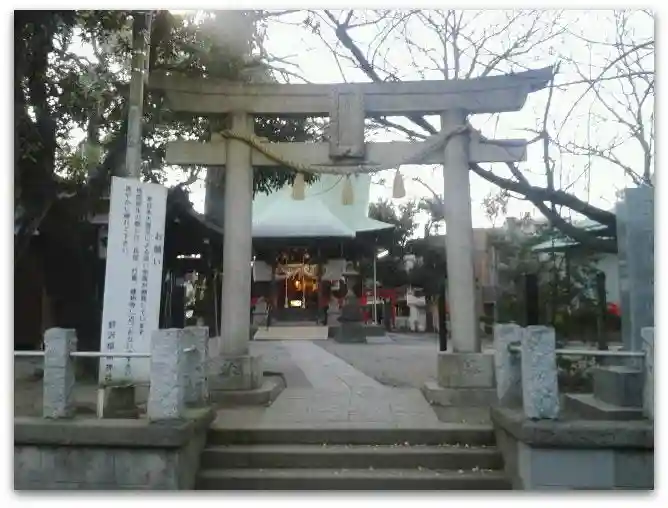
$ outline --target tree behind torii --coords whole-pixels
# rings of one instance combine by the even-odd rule
[[[323,10],[290,15],[292,19],[320,37],[333,54],[345,81],[345,64],[360,70],[373,82],[398,81],[406,79],[458,79],[519,71],[561,61],[561,73],[548,91],[543,93],[543,111],[537,113],[538,123],[527,130],[541,151],[540,162],[529,165],[506,164],[505,172],[471,163],[473,173],[501,188],[501,197],[528,201],[547,217],[553,226],[587,247],[604,252],[616,252],[616,219],[614,213],[590,203],[591,181],[598,174],[591,167],[612,171],[620,170],[629,183],[650,185],[654,166],[654,33],[653,14],[645,10],[568,12],[540,10],[488,11],[423,10],[340,11]],[[409,117],[409,122],[384,118],[377,118],[377,126],[405,134],[414,139],[424,138],[438,130],[424,117]],[[582,55],[567,53],[569,44],[592,49],[599,62],[598,69],[584,61]],[[583,216],[602,224],[606,228],[593,233],[574,224],[570,214]],[[592,24],[610,27],[609,31],[599,30],[600,36],[588,37]],[[574,90],[580,98],[565,104],[563,90]],[[614,124],[616,131],[612,136],[605,137],[604,124]],[[367,44],[355,41],[366,36]],[[491,118],[494,127],[499,119]],[[413,63],[401,66],[407,59]],[[431,36],[431,44],[423,43]],[[576,24],[581,19],[586,26]]]

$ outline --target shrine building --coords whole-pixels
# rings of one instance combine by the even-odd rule
[[[343,204],[342,194],[346,176],[323,174],[315,182],[306,186],[304,199],[298,200],[292,198],[292,186],[288,184],[270,194],[256,194],[253,203],[253,246],[251,306],[255,307],[260,298],[273,304],[272,321],[276,323],[297,322],[326,323],[322,318],[324,309],[334,298],[340,300],[347,292],[349,286],[366,304],[366,296],[358,269],[358,261],[363,258],[372,258],[377,252],[376,242],[382,235],[392,232],[393,225],[375,220],[368,216],[371,176],[358,175],[351,178],[354,199],[351,204]]]

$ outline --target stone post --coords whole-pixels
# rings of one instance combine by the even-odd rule
[[[161,329],[153,332],[151,339],[150,382],[149,394],[147,406],[147,415],[150,420],[160,420],[177,419],[182,417],[185,406],[185,384],[186,356],[183,337],[183,329]]]
[[[443,170],[444,184],[444,201],[447,232],[446,237],[446,255],[448,270],[448,289],[450,310],[452,350],[456,353],[477,353],[481,351],[476,324],[476,303],[473,255],[474,250],[469,173],[469,135],[465,133],[451,137],[445,146]],[[441,130],[448,131],[466,125],[466,113],[461,110],[448,110],[441,116]]]
[[[622,335],[625,350],[638,351],[642,348],[641,329],[654,326],[654,190],[647,187],[625,189],[623,202],[618,208],[618,245],[620,269],[620,284],[622,319]]]
[[[185,387],[185,401],[186,405],[198,406],[204,404],[208,401],[208,388],[206,376],[206,364],[208,357],[208,327],[197,327],[193,326],[184,328],[183,333],[183,344],[184,348],[193,348],[193,351],[185,353],[186,372]]]
[[[499,404],[507,406],[519,404],[522,396],[521,389],[521,357],[519,353],[513,353],[508,349],[511,344],[521,345],[523,329],[517,324],[494,324],[494,335],[496,390]]]
[[[546,326],[529,326],[523,331],[521,363],[522,394],[525,417],[532,419],[557,419],[560,410],[556,358],[556,342],[554,329]]]
[[[450,138],[445,146],[443,167],[444,185],[444,209],[447,228],[445,247],[448,270],[447,288],[450,323],[450,350],[438,352],[438,385],[443,393],[426,395],[431,400],[442,400],[443,405],[468,405],[487,406],[494,403],[497,395],[494,386],[494,358],[492,354],[481,353],[481,349],[476,308],[476,293],[474,269],[474,252],[469,175],[469,134],[461,133]],[[466,112],[462,110],[449,110],[441,116],[441,129],[447,132],[466,125]],[[427,390],[434,391],[426,385]]]
[[[75,371],[74,360],[69,353],[76,351],[77,339],[75,329],[52,328],[45,331],[44,338],[45,349],[44,360],[43,391],[43,418],[65,418],[74,416],[73,397],[73,392],[75,381]]]
[[[645,352],[644,365],[644,377],[643,400],[642,406],[644,416],[652,420],[654,419],[654,327],[646,327],[642,329],[641,334],[643,341],[643,351]]]
[[[225,233],[223,253],[223,275],[221,307],[222,318],[219,351],[222,355],[231,357],[247,355],[250,337],[249,318],[251,287],[252,229],[253,172],[251,164],[251,147],[241,141],[229,140],[227,165],[225,171],[225,204],[224,229]],[[243,113],[233,113],[231,117],[231,129],[236,132],[247,134],[253,134],[253,120],[250,115]]]
[[[252,233],[253,169],[251,163],[251,148],[246,144],[237,140],[229,140],[225,179],[224,227],[225,233],[223,253],[223,275],[221,305],[221,335],[211,349],[210,353],[209,390],[249,390],[259,388],[262,383],[261,357],[249,355],[250,329],[250,320]],[[234,132],[249,134],[253,133],[253,117],[241,111],[231,114],[231,127]]]

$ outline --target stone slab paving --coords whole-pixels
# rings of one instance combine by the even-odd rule
[[[329,391],[349,391],[353,388],[373,388],[378,389],[384,387],[379,382],[356,369],[343,360],[308,341],[284,343],[284,347],[288,350],[292,360],[305,374],[312,386],[317,389],[323,389]]]
[[[284,363],[286,352],[294,365],[303,372],[310,386],[288,386],[269,408],[231,408],[220,410],[214,427],[251,427],[324,426],[333,425],[354,428],[374,427],[421,428],[443,425],[418,389],[403,389],[387,387],[359,371],[346,362],[308,341],[285,341],[272,343],[272,349],[264,345],[257,348],[253,344],[253,349],[268,354],[274,363],[281,355]]]
[[[262,356],[263,372],[282,373],[288,387],[295,388],[312,388],[312,385],[304,372],[292,359],[289,348],[283,346],[283,342],[277,341],[259,341],[250,343],[250,349],[253,354],[258,354]]]

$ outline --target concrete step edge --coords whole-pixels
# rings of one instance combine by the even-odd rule
[[[320,444],[324,443],[339,444],[368,444],[372,445],[391,444],[453,444],[457,443],[473,445],[483,444],[492,446],[495,442],[493,427],[489,425],[452,424],[446,427],[430,428],[398,428],[394,427],[380,428],[376,426],[362,427],[325,426],[319,427],[306,426],[302,427],[296,426],[283,427],[275,426],[264,428],[210,428],[208,438],[209,444]]]
[[[322,468],[316,469],[294,468],[267,468],[261,469],[249,468],[227,469],[202,469],[198,474],[199,479],[263,478],[288,479],[301,478],[338,479],[355,478],[384,479],[389,478],[398,480],[405,479],[457,479],[476,480],[485,479],[494,480],[506,480],[505,472],[499,470],[467,470],[429,469],[425,468],[417,469],[364,469],[358,468],[342,469],[328,469]]]
[[[439,455],[450,455],[466,453],[486,456],[501,453],[496,446],[467,446],[443,445],[393,445],[381,444],[377,445],[371,444],[336,444],[323,446],[318,444],[228,444],[226,445],[207,445],[202,453],[228,454],[235,453],[260,454],[283,454],[287,453],[298,454],[338,454],[342,453],[359,454],[373,453],[386,455],[396,453],[418,455],[422,454]]]
[[[619,406],[597,399],[591,394],[565,394],[564,401],[566,410],[579,415],[584,419],[605,420],[623,420],[627,421],[634,420],[640,420],[644,418],[642,407],[624,406]]]
[[[503,469],[503,456],[497,448],[432,446],[354,445],[335,445],[331,446],[313,445],[225,445],[207,447],[201,455],[200,466],[204,470],[221,468],[230,469],[310,469],[366,469],[370,468],[383,469],[471,469],[476,468],[494,470]]]

